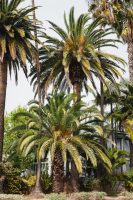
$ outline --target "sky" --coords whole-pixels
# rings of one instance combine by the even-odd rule
[[[77,17],[81,14],[87,12],[88,7],[87,6],[87,0],[35,0],[37,6],[39,6],[39,7],[36,12],[37,14],[37,18],[42,21],[44,26],[49,34],[50,33],[49,26],[47,20],[50,20],[54,22],[62,27],[64,26],[63,19],[64,10],[68,15],[70,9],[73,5],[75,8],[75,16]],[[34,94],[32,88],[32,86],[30,86],[30,81],[27,81],[22,71],[20,71],[19,74],[18,79],[19,81],[17,86],[16,86],[13,74],[12,73],[12,78],[8,77],[7,93],[6,100],[6,113],[8,113],[19,106],[19,105],[23,106],[27,105],[28,102],[34,98]],[[126,49],[127,49],[126,45],[120,44],[118,49],[113,49],[111,48],[107,50],[109,52],[117,55],[121,57],[127,61],[127,54]],[[23,4],[21,5],[22,7],[31,5],[31,0],[25,0]],[[128,78],[128,70],[126,67],[126,72],[125,77]]]

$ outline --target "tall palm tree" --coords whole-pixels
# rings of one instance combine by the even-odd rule
[[[42,92],[46,93],[47,89],[51,82],[54,84],[54,87],[60,87],[61,91],[67,88],[70,88],[70,84],[73,86],[73,90],[77,95],[79,101],[82,87],[87,88],[87,79],[91,80],[92,84],[96,88],[94,76],[98,78],[101,82],[105,83],[105,78],[109,79],[113,82],[116,81],[114,77],[118,77],[120,74],[118,70],[122,68],[118,65],[121,63],[124,64],[123,60],[111,54],[104,52],[102,48],[116,45],[113,43],[117,41],[111,39],[107,39],[106,36],[112,34],[109,29],[105,30],[99,29],[99,25],[103,22],[99,19],[89,24],[88,22],[89,18],[87,14],[81,14],[77,20],[75,20],[74,15],[74,8],[72,8],[69,15],[69,21],[64,14],[64,21],[66,30],[64,30],[52,22],[49,22],[53,31],[57,34],[58,38],[55,38],[51,36],[46,34],[43,36],[45,39],[45,48],[41,48],[40,51],[41,75],[41,84]],[[72,176],[73,182],[75,182],[77,175],[75,167],[72,167]],[[32,82],[36,81],[36,71],[34,68],[31,73],[32,78]],[[76,188],[76,184],[74,183],[74,187]],[[77,189],[74,190],[77,191]]]
[[[120,58],[114,55],[106,53],[103,49],[103,47],[115,47],[116,40],[109,39],[105,36],[110,36],[111,32],[109,29],[103,30],[98,27],[102,23],[100,19],[98,19],[93,22],[89,23],[89,18],[87,14],[81,14],[77,20],[75,20],[74,15],[74,8],[72,8],[69,15],[69,21],[64,14],[64,21],[66,30],[64,30],[52,22],[49,22],[53,31],[57,34],[57,38],[46,34],[44,35],[46,48],[41,48],[40,51],[41,75],[41,83],[42,91],[45,87],[45,93],[47,88],[51,82],[56,86],[60,86],[61,89],[65,89],[71,85],[73,86],[73,90],[77,93],[79,99],[80,95],[82,86],[87,86],[87,80],[91,80],[92,84],[96,88],[94,82],[94,76],[101,80],[104,84],[106,78],[112,81],[115,81],[115,77],[119,76],[120,63],[124,64],[124,61]],[[32,69],[31,74],[32,78],[31,82],[36,84],[36,74],[34,69]]]
[[[94,18],[101,17],[103,18],[103,24],[106,25],[111,25],[116,31],[119,37],[120,37],[127,43],[128,47],[128,51],[129,69],[130,81],[133,81],[133,1],[131,0],[114,0],[110,1],[106,0],[93,0],[89,10],[93,13]]]
[[[68,95],[54,93],[53,95],[47,98],[48,103],[44,107],[39,107],[38,104],[32,103],[30,110],[32,112],[26,113],[19,113],[18,116],[22,115],[22,114],[29,117],[29,121],[27,123],[27,127],[33,132],[30,134],[26,134],[20,139],[19,143],[19,147],[21,152],[25,156],[38,144],[38,157],[41,158],[46,153],[50,152],[52,163],[53,190],[53,192],[62,192],[64,183],[64,164],[66,164],[68,154],[71,157],[75,164],[79,174],[83,173],[82,172],[82,167],[81,154],[91,161],[92,165],[96,168],[98,160],[101,160],[104,165],[110,172],[111,164],[109,159],[101,145],[100,146],[96,140],[96,132],[99,136],[101,133],[101,129],[99,126],[93,125],[92,121],[90,118],[92,109],[94,112],[94,108],[88,108],[87,105],[80,101],[75,104],[73,102],[76,97],[74,94]],[[93,119],[99,118],[101,114],[93,115]],[[41,127],[41,131],[38,135],[37,130]],[[79,134],[74,134],[79,131]],[[79,153],[79,149],[81,150]]]
[[[33,13],[33,18],[35,27],[34,30],[35,42],[35,46],[37,50],[37,54],[35,60],[35,65],[37,77],[37,92],[39,105],[41,108],[42,100],[41,95],[40,80],[40,68],[39,57],[38,44],[37,40],[38,38],[36,24],[37,19],[36,19],[35,6],[35,0],[32,0],[31,3],[32,3]],[[38,160],[37,162],[36,177],[36,182],[34,190],[33,189],[32,193],[36,194],[34,193],[38,194],[42,193],[40,180],[41,176],[41,160]]]
[[[35,25],[34,27],[33,21],[29,16],[33,10],[33,8],[20,8],[20,3],[24,0],[1,0],[0,3],[0,27],[1,32],[0,37],[0,117],[0,161],[2,161],[3,144],[4,130],[4,114],[5,104],[6,92],[7,80],[7,76],[8,70],[11,76],[12,71],[14,71],[16,80],[17,81],[18,76],[17,78],[19,68],[21,67],[26,75],[27,72],[26,61],[31,61],[34,57],[36,53],[36,50],[32,42],[34,40],[34,36],[32,34],[32,30],[33,32]]]

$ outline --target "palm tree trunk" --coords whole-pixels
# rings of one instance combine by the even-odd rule
[[[104,93],[103,84],[101,80],[100,82],[100,95],[101,93],[100,97],[101,95],[100,104],[100,111],[102,116],[104,117]],[[100,141],[102,145],[106,147],[106,143],[104,139],[100,139],[102,140]],[[101,125],[101,127],[104,128],[104,123],[102,120]]]
[[[133,83],[133,43],[131,40],[128,44],[128,55],[129,69],[129,77],[131,82]],[[131,140],[130,147],[130,156],[131,154],[130,159],[130,167],[133,168],[133,143]]]
[[[60,150],[57,148],[55,152],[54,159],[52,165],[52,191],[55,193],[59,193],[64,191],[64,164]]]
[[[7,80],[7,66],[6,61],[1,62],[0,60],[0,162],[2,162],[3,151],[3,147],[4,133],[4,119],[5,103],[6,96]]]
[[[79,174],[75,165],[74,161],[72,161],[71,164],[71,179],[72,191],[74,192],[78,192],[79,190]],[[75,82],[73,86],[73,91],[76,95],[77,93],[77,101],[75,103],[79,101],[80,101],[81,97],[81,84],[79,82]]]
[[[32,193],[36,193],[39,194],[39,193],[41,194],[42,192],[40,180],[41,178],[41,161],[39,161],[41,160],[37,161],[36,179],[36,182],[35,187]],[[41,95],[40,80],[40,70],[39,55],[39,51],[38,54],[35,59],[36,64],[37,78],[37,87],[38,87],[37,89],[39,105],[41,107],[42,102],[41,101]],[[35,27],[34,31],[35,39],[36,40],[37,40],[37,36],[36,23],[36,14],[34,9],[33,12],[33,18]],[[35,6],[35,0],[32,0],[32,8],[36,7]],[[38,45],[37,41],[36,41],[35,42],[35,46],[38,51]]]
[[[42,101],[41,97],[41,93],[40,80],[40,70],[39,55],[39,50],[38,53],[38,54],[35,59],[37,60],[35,60],[36,64],[37,77],[37,81],[38,89],[37,87],[38,93],[38,98],[39,104],[41,107],[41,99]],[[33,11],[33,15],[34,25],[36,26],[36,14],[34,9]],[[35,26],[34,33],[35,37],[35,41],[36,40],[37,40],[37,31]],[[35,6],[35,0],[32,0],[32,8],[36,7]],[[38,45],[37,41],[36,41],[35,42],[35,46],[37,50],[38,50]]]
[[[81,84],[79,82],[75,82],[73,86],[73,91],[76,95],[77,93],[77,100],[78,102],[81,98]]]
[[[37,162],[36,175],[36,183],[34,188],[32,192],[32,194],[36,194],[37,196],[41,194],[39,193],[43,193],[42,192],[40,181],[41,169],[41,162],[39,159]]]
[[[128,43],[128,55],[129,69],[129,77],[131,82],[133,83],[133,42],[132,41]]]
[[[71,163],[71,179],[72,191],[75,192],[79,192],[79,173],[78,172],[75,164],[73,160]]]

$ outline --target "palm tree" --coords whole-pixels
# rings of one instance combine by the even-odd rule
[[[111,25],[116,31],[119,37],[120,37],[127,43],[128,47],[128,51],[129,69],[130,81],[133,81],[133,38],[133,1],[131,0],[112,0],[114,1],[103,0],[97,1],[99,0],[93,0],[93,2],[90,6],[90,10],[95,18],[100,17],[104,18],[103,19],[103,24],[106,25]]]
[[[31,59],[35,56],[36,52],[36,50],[32,42],[34,39],[32,32],[33,31],[35,26],[34,26],[33,22],[29,17],[29,16],[33,10],[32,8],[18,8],[23,0],[1,0],[0,3],[0,25],[1,29],[0,40],[0,117],[0,161],[2,161],[3,144],[4,130],[4,114],[5,104],[6,92],[7,80],[7,76],[8,70],[11,76],[12,71],[14,71],[16,80],[17,81],[18,76],[17,78],[19,68],[21,67],[26,75],[27,70],[26,63],[27,60],[31,61]]]
[[[133,113],[132,109],[133,105],[133,84],[129,82],[125,82],[124,84],[121,84],[121,96],[118,97],[118,102],[116,107],[113,111],[112,113],[112,117],[118,122],[119,126],[119,128],[123,130],[130,135],[131,140],[132,142],[133,140]],[[133,165],[133,153],[132,155],[133,148],[133,144],[131,141],[131,146],[130,147],[131,150],[130,163],[131,168]]]
[[[119,65],[120,63],[124,64],[123,60],[111,54],[106,53],[101,49],[104,47],[115,46],[114,42],[117,42],[111,39],[107,39],[106,36],[112,34],[109,29],[105,30],[99,29],[99,25],[102,23],[100,19],[97,20],[92,23],[88,24],[89,18],[87,14],[82,14],[76,21],[74,18],[74,8],[71,8],[69,16],[69,22],[66,18],[66,15],[64,15],[64,19],[66,30],[64,30],[52,22],[50,22],[51,28],[60,38],[55,38],[50,36],[46,34],[43,36],[45,39],[45,48],[41,47],[40,52],[41,76],[41,81],[42,95],[46,93],[47,89],[51,82],[55,85],[53,86],[65,91],[66,87],[70,89],[70,85],[74,86],[73,87],[73,91],[77,94],[77,100],[81,99],[80,98],[81,90],[84,86],[87,90],[87,79],[91,80],[93,86],[96,90],[95,80],[94,82],[94,76],[98,78],[102,82],[106,84],[105,80],[106,78],[114,82],[116,77],[120,76],[119,69],[122,69]],[[36,79],[37,75],[34,67],[31,72],[32,80],[31,82],[34,82],[34,88],[36,85]],[[72,167],[72,178],[75,182],[77,175],[75,167]],[[76,189],[76,184],[73,184],[74,186]],[[77,191],[77,189],[74,190]]]
[[[73,91],[77,93],[79,99],[80,95],[82,86],[87,86],[87,80],[91,80],[92,84],[96,88],[94,81],[94,76],[104,83],[106,78],[114,82],[116,77],[120,76],[119,69],[121,69],[119,64],[124,64],[124,61],[120,58],[114,55],[106,53],[103,49],[103,47],[115,47],[116,40],[111,39],[107,39],[106,36],[110,36],[111,32],[113,32],[108,29],[104,30],[98,28],[102,22],[99,18],[93,22],[89,24],[88,22],[89,18],[87,14],[81,14],[77,20],[74,19],[74,8],[71,8],[69,16],[69,22],[66,18],[66,15],[64,15],[64,21],[66,30],[64,30],[52,22],[49,22],[52,30],[56,33],[58,37],[56,38],[46,34],[43,36],[45,39],[45,48],[42,47],[40,50],[41,78],[41,85],[42,91],[46,92],[47,89],[51,82],[57,87],[61,87],[59,88],[62,89],[70,88],[71,84],[73,87]],[[33,67],[31,74],[32,78],[31,83],[35,82],[34,83],[34,88],[36,84],[36,73]]]
[[[18,116],[23,115],[29,116],[29,120],[27,126],[33,132],[30,134],[26,134],[20,139],[19,143],[19,147],[21,152],[25,156],[38,144],[38,157],[40,158],[46,153],[50,152],[52,163],[53,190],[53,192],[62,192],[64,183],[64,165],[66,164],[68,155],[71,157],[75,164],[79,174],[82,174],[82,170],[81,151],[83,156],[90,160],[93,166],[96,167],[97,165],[97,158],[102,161],[107,169],[110,171],[111,167],[111,164],[109,159],[101,145],[96,141],[96,132],[99,136],[101,133],[101,128],[98,126],[92,124],[92,120],[90,120],[91,112],[95,108],[87,108],[87,105],[80,101],[75,104],[73,102],[76,97],[74,94],[68,95],[54,93],[53,95],[48,97],[47,100],[48,103],[44,106],[40,107],[35,103],[31,104],[30,113],[19,113]],[[93,114],[94,117],[100,118],[100,114],[95,115]],[[40,128],[41,126],[41,131],[38,135]],[[76,132],[80,132],[77,136]]]
[[[40,68],[39,57],[38,44],[37,39],[38,39],[36,23],[37,20],[36,19],[35,6],[35,1],[33,0],[30,2],[32,3],[33,13],[33,18],[35,27],[34,30],[35,42],[35,46],[37,50],[37,54],[35,60],[37,79],[37,92],[39,105],[41,108],[42,100],[41,95],[40,80]],[[40,181],[41,171],[41,162],[39,159],[37,162],[36,177],[36,182],[34,190],[31,192],[35,194],[35,193],[40,195],[41,197],[40,193],[42,193]]]

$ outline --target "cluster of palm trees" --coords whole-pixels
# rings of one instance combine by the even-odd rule
[[[52,163],[53,192],[62,192],[64,184],[64,166],[68,166],[68,157],[72,166],[68,170],[71,175],[71,180],[73,191],[78,191],[78,174],[82,172],[82,167],[81,156],[90,159],[92,165],[95,167],[102,161],[104,168],[111,172],[111,165],[104,141],[104,134],[103,133],[105,116],[104,109],[105,101],[110,102],[111,108],[111,120],[112,125],[110,129],[114,129],[113,124],[113,120],[118,121],[123,130],[126,130],[131,136],[133,131],[132,126],[132,106],[130,100],[131,96],[129,91],[133,88],[132,84],[127,84],[126,89],[118,87],[117,81],[121,76],[125,62],[121,57],[105,52],[110,47],[116,47],[119,40],[111,39],[116,30],[128,45],[130,80],[133,81],[133,44],[132,31],[133,19],[132,2],[116,0],[112,1],[102,0],[100,1],[94,0],[89,8],[95,19],[92,21],[89,14],[82,14],[75,21],[74,8],[71,8],[68,18],[64,15],[65,30],[49,20],[51,28],[56,36],[54,37],[43,32],[41,36],[45,42],[43,45],[39,40],[37,34],[40,29],[36,22],[35,9],[35,4],[32,0],[32,8],[19,8],[20,3],[24,0],[1,0],[0,3],[0,117],[0,161],[2,161],[3,149],[4,127],[4,114],[7,79],[7,73],[15,72],[16,82],[19,68],[21,67],[27,77],[27,66],[29,61],[32,66],[30,73],[31,83],[38,97],[39,103],[31,102],[29,113],[20,113],[28,116],[27,128],[31,130],[31,134],[23,136],[18,143],[20,148],[21,153],[25,156],[32,151],[33,148],[37,150],[37,178],[36,187],[40,187],[39,182],[41,157],[50,152]],[[84,89],[87,93],[95,89],[100,104],[102,117],[94,109],[81,101],[81,94]],[[119,105],[116,106],[117,102],[113,98],[108,82],[110,82],[113,88],[117,88],[121,95],[119,101]],[[50,86],[57,90],[50,96],[46,97]],[[70,94],[72,89],[74,94],[65,95],[62,91]],[[33,20],[31,17],[32,11],[34,15]],[[119,96],[113,91],[114,96]],[[38,50],[38,44],[42,45]],[[106,27],[106,25],[111,25],[111,27]],[[46,99],[46,103],[42,102]],[[104,91],[105,86],[107,91]]]

